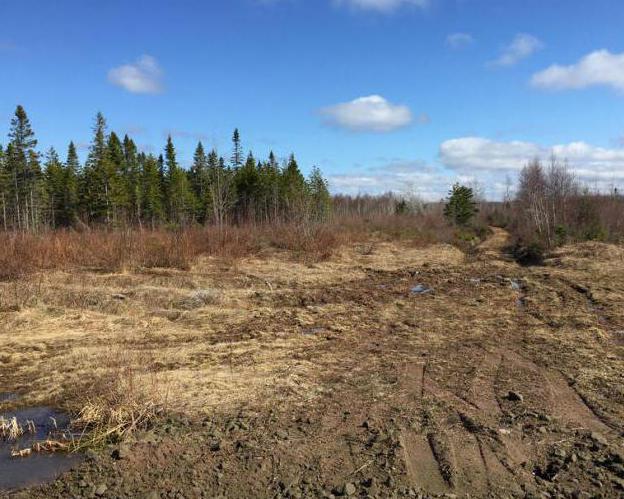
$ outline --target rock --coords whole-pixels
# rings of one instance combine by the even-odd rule
[[[523,402],[524,398],[523,395],[516,391],[512,390],[511,389],[508,393],[506,398],[511,401]]]
[[[220,450],[220,441],[218,440],[213,440],[210,445],[210,449],[212,452],[216,452]]]
[[[96,487],[95,492],[94,492],[96,496],[102,496],[106,493],[107,489],[107,487],[105,484],[101,484]]]
[[[351,496],[355,494],[357,490],[354,484],[352,483],[348,483],[344,485],[343,490],[344,495],[349,496]]]
[[[590,435],[591,440],[595,443],[601,445],[605,446],[608,445],[608,440],[601,434],[597,432],[592,432]]]
[[[128,444],[124,443],[122,443],[112,452],[111,456],[113,459],[120,460],[126,459],[130,454],[130,450]]]
[[[616,488],[620,490],[624,490],[624,479],[616,477],[612,477],[612,482],[615,486]]]

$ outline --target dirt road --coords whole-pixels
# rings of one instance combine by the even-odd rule
[[[623,248],[593,243],[564,248],[542,267],[521,268],[501,254],[506,233],[499,231],[469,260],[451,247],[409,248],[382,242],[366,248],[351,248],[330,262],[305,266],[281,260],[247,261],[226,270],[208,261],[185,275],[108,277],[106,287],[118,289],[125,278],[132,315],[127,308],[85,312],[90,328],[75,324],[74,348],[90,349],[93,334],[108,324],[114,341],[121,341],[116,321],[127,315],[123,343],[127,349],[152,349],[160,353],[158,373],[167,374],[172,396],[167,419],[127,443],[91,454],[81,466],[49,485],[16,493],[16,497],[333,497],[623,497],[624,491],[624,252]],[[8,317],[16,329],[30,327],[30,333],[19,340],[5,341],[11,353],[2,367],[9,384],[44,379],[21,353],[44,336],[46,348],[39,360],[64,365],[61,338],[46,336],[49,326],[67,327],[67,317],[45,318],[38,304],[24,327],[24,310]],[[128,291],[149,286],[172,287],[183,278],[220,285],[224,299],[153,323],[146,298]],[[103,277],[93,277],[88,286],[102,286]],[[430,290],[421,294],[411,291],[419,283]],[[153,327],[139,330],[139,321],[148,321]]]

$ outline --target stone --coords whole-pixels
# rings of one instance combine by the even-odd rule
[[[107,489],[107,487],[105,484],[101,484],[96,487],[95,492],[94,492],[96,496],[102,496],[106,493]]]
[[[590,435],[591,440],[598,444],[606,446],[608,443],[607,439],[601,434],[597,432],[592,432]]]
[[[352,483],[349,483],[345,484],[343,489],[344,495],[349,496],[351,496],[355,494],[357,490],[354,484]]]
[[[511,401],[523,402],[525,400],[524,399],[523,395],[516,391],[512,390],[510,390],[507,395],[507,399]]]
[[[130,454],[130,450],[128,444],[124,443],[122,443],[112,452],[111,457],[112,457],[117,460],[122,460],[127,458]]]

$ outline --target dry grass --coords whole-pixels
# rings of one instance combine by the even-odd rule
[[[11,441],[17,440],[20,436],[24,434],[24,430],[15,417],[6,419],[4,417],[0,417],[0,439],[3,439]]]
[[[377,216],[365,219],[356,217],[344,218],[325,225],[303,224],[284,224],[259,226],[197,227],[179,231],[130,229],[113,231],[97,230],[83,232],[67,231],[54,231],[41,234],[15,233],[0,233],[0,280],[15,280],[40,271],[86,269],[108,272],[116,272],[146,268],[165,268],[188,270],[199,256],[212,256],[234,261],[245,257],[270,253],[276,249],[288,251],[293,259],[308,263],[327,260],[340,247],[351,242],[367,240],[372,236],[389,240],[403,240],[421,246],[451,239],[451,233],[438,214],[426,214],[421,216]]]

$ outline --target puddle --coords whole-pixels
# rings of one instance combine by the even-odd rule
[[[14,401],[18,399],[18,395],[16,393],[6,392],[0,392],[0,404],[6,402],[10,402]]]
[[[310,328],[305,328],[303,331],[303,335],[308,336],[318,335],[319,334],[325,331],[325,329],[321,327],[308,327]]]
[[[433,291],[433,289],[426,286],[422,284],[418,284],[411,288],[411,293],[414,294],[420,295],[429,293]]]
[[[69,470],[81,462],[82,456],[75,454],[67,454],[62,452],[52,453],[32,453],[29,457],[17,458],[11,456],[11,451],[16,448],[22,449],[31,447],[34,442],[44,440],[51,434],[69,426],[69,417],[50,408],[36,407],[1,414],[7,419],[15,416],[21,425],[26,426],[26,421],[32,421],[35,426],[35,433],[27,433],[15,441],[0,440],[0,490],[12,490],[45,483],[53,480],[63,473]]]

